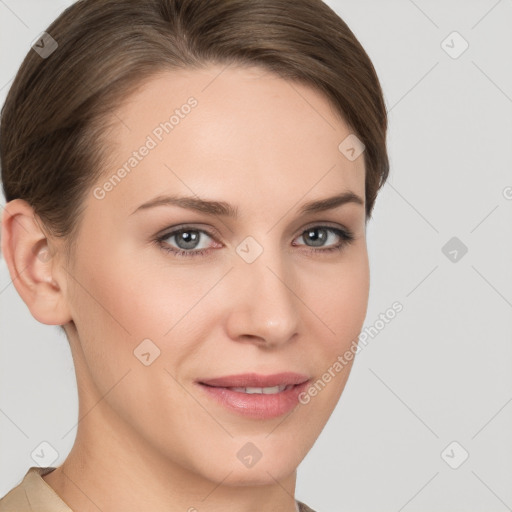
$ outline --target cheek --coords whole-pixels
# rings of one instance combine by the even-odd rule
[[[85,376],[87,383],[83,382],[83,389],[92,394],[98,392],[97,400],[101,397],[127,424],[136,425],[138,430],[161,435],[164,440],[167,430],[154,429],[155,422],[165,417],[167,424],[178,428],[197,407],[190,403],[190,398],[173,378],[175,370],[194,348],[187,343],[191,339],[178,334],[179,322],[176,329],[171,329],[186,313],[195,299],[194,290],[179,293],[161,279],[166,271],[137,268],[129,261],[114,256],[109,259],[98,256],[95,261],[82,261],[75,271],[75,285],[73,289],[73,315],[80,339],[80,350],[75,362],[77,373]],[[145,339],[151,340],[155,345],[145,343],[143,351],[150,353],[151,364],[147,365],[143,363],[142,351],[133,354]],[[89,387],[89,376],[94,387]],[[163,411],[173,412],[169,417]],[[181,406],[185,403],[189,405],[188,409]]]
[[[81,279],[86,284],[81,291],[79,316],[85,317],[84,304],[87,305],[89,322],[93,320],[105,335],[108,331],[114,339],[125,338],[134,343],[145,338],[161,339],[186,314],[205,291],[206,285],[202,285],[196,274],[190,271],[175,269],[165,265],[164,260],[146,260],[143,254],[133,254],[127,251],[113,251],[104,251],[106,256],[99,255],[92,261],[85,262],[80,269]]]
[[[315,374],[311,387],[307,390],[300,407],[308,418],[312,431],[317,432],[321,430],[332,413],[342,394],[354,363],[358,339],[367,311],[369,288],[369,265],[366,251],[356,251],[335,269],[333,268],[314,279],[308,284],[310,292],[305,291],[308,306],[320,317],[311,316],[307,337],[310,342],[312,337],[316,343],[309,343],[303,348],[308,355],[307,360],[312,362]]]
[[[369,292],[369,266],[366,248],[362,246],[357,250],[347,252],[345,257],[339,264],[323,268],[308,280],[303,292],[305,301],[318,316],[317,322],[323,323],[322,327],[325,341],[324,348],[331,357],[336,352],[336,356],[359,335],[367,312]]]
[[[87,364],[100,389],[108,390],[116,376],[122,376],[129,369],[138,371],[153,368],[168,368],[174,375],[198,348],[204,338],[203,330],[218,318],[219,306],[213,295],[208,293],[222,277],[226,269],[203,266],[201,270],[195,270],[190,266],[172,266],[161,259],[145,260],[144,254],[130,257],[112,252],[110,258],[97,256],[95,261],[84,261],[80,268],[80,282],[86,283],[86,291],[79,286],[73,313],[80,335]],[[140,378],[142,382],[154,382],[154,373],[146,371]],[[149,351],[151,364],[145,367],[138,357]],[[136,376],[132,373],[130,380]]]

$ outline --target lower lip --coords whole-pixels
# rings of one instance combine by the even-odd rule
[[[281,416],[293,410],[298,405],[300,393],[304,391],[308,385],[309,380],[286,390],[275,394],[264,394],[256,393],[250,394],[231,390],[227,388],[219,387],[213,387],[198,383],[201,388],[206,392],[206,394],[230,410],[248,417],[260,419],[267,419]]]

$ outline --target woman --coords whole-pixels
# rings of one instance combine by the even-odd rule
[[[312,511],[295,498],[296,470],[326,424],[346,384],[354,357],[344,357],[356,344],[366,313],[370,283],[365,227],[389,169],[386,147],[386,110],[379,81],[368,56],[346,24],[321,0],[150,0],[82,0],[67,8],[28,53],[9,91],[3,111],[0,142],[3,188],[7,203],[2,220],[2,250],[16,289],[38,322],[61,326],[69,340],[77,377],[79,412],[76,440],[66,460],[57,468],[44,463],[46,446],[39,465],[31,467],[21,483],[0,500],[0,511],[32,509],[96,511]]]

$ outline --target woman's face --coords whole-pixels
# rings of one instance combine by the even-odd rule
[[[339,146],[351,133],[320,93],[298,83],[290,83],[258,68],[227,68],[213,65],[203,70],[172,71],[149,80],[116,114],[116,124],[109,137],[115,148],[103,177],[88,194],[72,267],[58,275],[66,279],[65,302],[74,325],[68,324],[79,389],[81,410],[78,435],[112,455],[114,436],[125,449],[123,458],[185,468],[200,476],[225,484],[272,483],[292,473],[320,434],[343,390],[353,361],[338,363],[359,335],[366,313],[369,287],[369,270],[365,232],[365,183],[364,154],[357,158]],[[306,203],[351,193],[361,199],[330,204],[336,207],[301,212]],[[171,204],[166,197],[222,202],[224,206],[192,208],[194,203]],[[308,383],[283,392],[273,386],[304,382]],[[240,380],[212,381],[219,378],[245,374]],[[296,376],[277,376],[275,381],[265,378],[290,371]],[[225,387],[266,389],[230,390]],[[157,205],[144,206],[159,197]]]

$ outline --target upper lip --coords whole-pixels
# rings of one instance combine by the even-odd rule
[[[216,387],[271,387],[283,385],[300,384],[305,382],[310,379],[307,375],[291,372],[282,372],[270,375],[266,375],[251,373],[232,375],[208,379],[203,379],[199,381],[201,384],[205,384]]]

